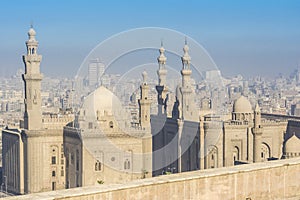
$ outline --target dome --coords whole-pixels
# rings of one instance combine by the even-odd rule
[[[114,115],[117,110],[121,110],[121,103],[118,98],[117,96],[116,96],[109,90],[103,86],[100,86],[94,91],[85,98],[82,108],[84,110],[86,118],[87,117],[95,118],[98,116],[104,116],[105,114],[110,115]]]
[[[253,112],[251,104],[247,98],[243,96],[240,97],[236,100],[235,101],[233,107],[233,112],[236,113],[251,113]]]
[[[300,153],[300,140],[295,134],[287,140],[285,146],[285,152],[288,153]]]

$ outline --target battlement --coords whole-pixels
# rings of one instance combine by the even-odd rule
[[[74,115],[70,114],[66,115],[56,114],[46,114],[48,115],[43,115],[42,122],[42,127],[45,129],[61,129],[69,123],[73,121],[74,121]]]

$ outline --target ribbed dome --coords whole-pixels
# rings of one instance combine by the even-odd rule
[[[235,101],[233,107],[233,112],[238,113],[251,113],[253,112],[251,104],[247,98],[243,96],[240,97],[236,100]]]
[[[285,147],[285,152],[288,153],[300,153],[300,139],[295,135],[293,135],[293,136],[289,138],[286,142]]]

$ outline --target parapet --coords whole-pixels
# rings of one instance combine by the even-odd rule
[[[42,199],[61,199],[59,200],[68,199],[78,200],[81,199],[216,199],[228,200],[231,199],[250,199],[254,200],[263,199],[287,199],[300,197],[300,186],[299,182],[300,178],[300,158],[289,159],[250,164],[236,166],[224,168],[211,169],[161,176],[152,178],[137,180],[123,184],[105,185],[101,185],[41,193],[5,198],[8,200],[14,200],[19,199],[23,200]]]

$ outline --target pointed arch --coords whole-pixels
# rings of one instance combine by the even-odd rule
[[[271,151],[270,147],[267,143],[263,142],[262,141],[261,150],[261,157],[262,161],[267,161],[271,156]]]

